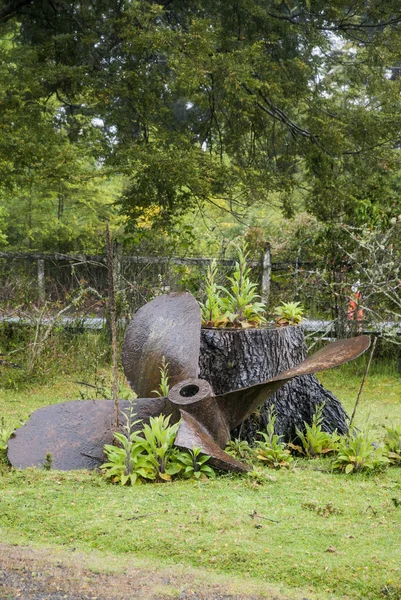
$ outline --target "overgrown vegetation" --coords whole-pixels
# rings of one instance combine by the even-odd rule
[[[266,323],[265,312],[265,305],[258,301],[259,296],[256,292],[257,284],[252,282],[249,275],[251,270],[247,265],[248,252],[246,246],[238,251],[238,257],[232,277],[227,278],[231,284],[230,288],[216,284],[217,267],[215,261],[212,261],[207,273],[205,293],[206,297],[205,303],[201,303],[202,324],[206,326],[247,328],[260,326]]]
[[[297,325],[302,322],[303,318],[304,308],[302,307],[300,302],[286,302],[282,301],[280,306],[278,306],[274,309],[275,317],[275,322],[277,326]]]
[[[201,454],[199,449],[195,448],[188,452],[180,450],[173,445],[180,423],[169,424],[170,417],[159,416],[150,418],[150,422],[139,429],[135,427],[141,422],[134,420],[135,414],[135,406],[131,404],[125,416],[126,421],[123,433],[116,432],[114,435],[119,446],[105,445],[107,460],[101,467],[104,473],[105,478],[122,485],[137,485],[147,481],[170,481],[174,478],[188,478],[193,477],[197,479],[214,476],[214,470],[206,464],[210,457]]]

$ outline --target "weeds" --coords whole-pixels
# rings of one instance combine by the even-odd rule
[[[170,390],[169,379],[169,363],[166,361],[165,356],[163,356],[161,365],[159,369],[160,371],[160,382],[158,390],[152,390],[152,394],[153,393],[160,397],[167,397]]]
[[[259,296],[256,292],[257,284],[251,282],[249,275],[251,270],[247,267],[248,254],[245,245],[244,250],[239,251],[233,276],[227,278],[231,285],[227,287],[216,285],[215,280],[217,273],[216,265],[213,260],[207,273],[206,300],[201,306],[202,320],[203,325],[217,327],[235,327],[242,328],[257,327],[266,323],[265,312],[265,305],[258,301]]]
[[[132,403],[125,417],[124,433],[114,433],[115,437],[121,446],[105,445],[105,452],[108,460],[101,466],[105,478],[122,485],[137,485],[147,481],[171,481],[174,477],[191,478],[197,479],[214,476],[214,470],[206,464],[210,457],[202,454],[199,448],[195,448],[188,452],[180,450],[173,445],[180,424],[169,425],[170,417],[159,416],[150,418],[149,424],[144,424],[140,431],[134,430],[139,421],[134,420],[135,410]]]
[[[354,472],[369,471],[386,466],[389,462],[383,447],[377,445],[368,430],[364,432],[353,428],[347,435],[340,438],[338,449],[338,453],[333,463],[333,468],[345,472],[346,475]]]
[[[387,427],[385,436],[384,441],[385,448],[388,457],[391,464],[396,464],[401,465],[401,426],[397,425],[393,427]]]
[[[324,403],[317,407],[315,413],[312,418],[312,424],[310,425],[305,422],[305,430],[303,433],[300,429],[296,428],[297,435],[301,441],[302,447],[296,445],[290,444],[290,447],[311,458],[333,452],[334,453],[337,451],[339,442],[339,436],[335,430],[332,434],[322,431],[322,424],[323,418],[322,414],[324,406]]]
[[[257,441],[255,455],[257,459],[265,463],[268,467],[278,469],[282,467],[289,467],[293,459],[286,444],[280,441],[281,436],[277,435],[274,430],[277,417],[274,411],[274,406],[271,406],[268,413],[268,422],[266,428],[266,432],[257,432],[263,437],[263,441]]]

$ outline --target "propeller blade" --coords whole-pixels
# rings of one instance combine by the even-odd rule
[[[246,472],[251,470],[250,466],[238,461],[222,450],[218,444],[213,439],[205,428],[190,414],[184,410],[180,410],[181,416],[181,422],[176,436],[175,445],[181,448],[191,450],[194,448],[200,448],[203,453],[211,457],[210,464],[218,469],[239,472]]]
[[[126,330],[122,350],[122,360],[125,373],[130,385],[140,398],[149,397],[155,389],[159,389],[160,379],[160,372],[163,356],[168,363],[169,384],[173,385],[190,377],[197,377],[199,356],[201,319],[199,304],[190,293],[173,293],[166,295],[159,296],[139,309]]]
[[[218,405],[225,416],[230,430],[241,424],[256,408],[262,404],[272,395],[294,377],[311,374],[338,366],[355,359],[368,349],[370,344],[370,336],[363,335],[358,337],[341,340],[331,343],[319,351],[315,353],[296,366],[267,381],[226,393],[216,397]]]
[[[110,400],[80,400],[51,405],[34,411],[27,422],[20,428],[16,429],[8,444],[8,457],[11,464],[17,468],[37,467],[42,468],[46,460],[46,455],[51,454],[53,468],[60,470],[89,469],[97,468],[105,461],[104,444],[113,444],[114,420],[114,402]],[[135,400],[135,420],[142,419],[146,421],[150,417],[171,412],[171,406],[167,398],[144,399]],[[125,411],[129,406],[129,401],[119,401],[120,415],[120,423],[125,424],[124,416],[121,411]],[[177,421],[180,416],[177,410]]]

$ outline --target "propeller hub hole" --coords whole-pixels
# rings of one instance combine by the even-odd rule
[[[199,388],[197,385],[193,384],[183,386],[180,390],[180,396],[185,397],[192,397],[199,393]]]

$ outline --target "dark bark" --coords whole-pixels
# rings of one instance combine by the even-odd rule
[[[211,385],[216,395],[264,381],[279,374],[285,370],[300,363],[306,356],[307,351],[304,339],[304,333],[301,327],[283,327],[283,328],[235,330],[202,329],[201,336],[200,367],[200,377],[206,379]],[[315,376],[310,375],[294,378],[271,397],[250,417],[238,428],[232,432],[233,437],[240,437],[250,442],[254,441],[258,431],[266,429],[268,410],[273,405],[277,415],[276,432],[287,441],[296,439],[296,427],[302,430],[305,422],[310,423],[317,407],[324,403],[323,416],[323,429],[331,432],[337,429],[339,433],[344,433],[348,430],[347,422],[348,418],[339,400],[321,385]]]

